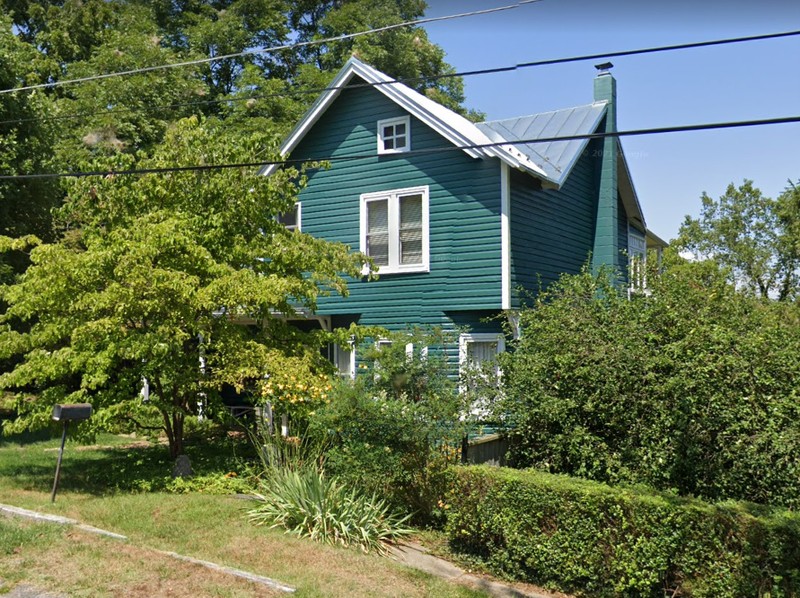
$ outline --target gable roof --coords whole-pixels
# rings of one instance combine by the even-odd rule
[[[606,112],[607,102],[603,101],[592,104],[515,118],[477,123],[478,128],[495,141],[514,141],[590,134],[595,132]],[[561,186],[588,143],[588,139],[521,144],[514,145],[533,162],[542,168],[547,174],[550,181]]]
[[[538,177],[549,180],[546,172],[523,153],[510,145],[486,147],[473,147],[496,143],[497,141],[489,138],[472,122],[458,114],[355,58],[350,58],[331,83],[328,90],[321,95],[287,138],[280,149],[281,155],[285,156],[295,149],[305,135],[339,95],[344,87],[356,76],[373,85],[375,89],[403,108],[457,146],[465,146],[463,151],[473,158],[496,157],[513,167],[523,169]],[[268,175],[277,169],[277,165],[269,165],[261,170],[261,174]]]
[[[498,158],[513,168],[525,171],[556,188],[561,188],[588,143],[588,139],[510,145],[503,143],[529,139],[591,134],[595,132],[606,112],[607,102],[601,101],[586,105],[510,119],[491,121],[476,124],[374,68],[352,57],[345,64],[325,91],[314,103],[283,143],[280,149],[282,157],[290,154],[352,79],[357,76],[454,144],[461,147],[466,154],[474,158]],[[620,194],[629,217],[642,227],[646,227],[642,210],[618,139]],[[268,175],[275,171],[280,165],[268,165],[261,169],[260,174]],[[489,147],[474,147],[496,144]]]

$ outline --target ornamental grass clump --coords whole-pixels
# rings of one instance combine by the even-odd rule
[[[348,489],[336,479],[327,477],[321,467],[314,465],[307,465],[302,467],[279,466],[272,468],[262,486],[263,494],[255,495],[260,504],[249,512],[250,521],[258,525],[267,525],[272,528],[283,528],[289,533],[323,543],[348,547],[357,547],[366,552],[388,553],[388,545],[412,531],[405,525],[409,518],[395,513],[387,503],[373,495],[362,494],[355,488]]]

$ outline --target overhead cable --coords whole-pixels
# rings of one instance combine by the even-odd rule
[[[513,71],[526,68],[618,57],[739,43],[800,36],[799,30],[740,37],[710,40],[680,44],[574,56],[519,63],[512,65],[434,75],[422,77],[405,78],[389,81],[355,83],[344,86],[331,86],[318,88],[291,90],[281,92],[168,104],[148,107],[150,109],[167,110],[185,107],[268,99],[297,95],[318,94],[337,90],[380,86],[396,84],[410,84],[450,78],[482,75]],[[99,115],[129,112],[135,112],[142,109],[122,107],[96,111],[40,117],[33,117],[0,121],[0,125],[38,121],[50,121],[83,118]]]
[[[432,154],[463,150],[567,141],[600,139],[610,137],[623,137],[722,129],[740,128],[781,124],[800,123],[800,115],[765,119],[733,121],[618,131],[526,139],[479,144],[453,145],[415,150],[394,154],[382,155],[381,159],[406,158],[410,156]],[[349,155],[247,162],[134,169],[82,171],[58,173],[40,173],[9,175],[0,175],[0,180],[75,178],[95,176],[140,175],[176,172],[207,171],[228,169],[261,167],[275,165],[277,166],[310,163],[348,161],[364,159],[373,159],[378,155],[373,154]]]
[[[266,54],[286,50],[291,50],[309,46],[342,41],[366,35],[384,32],[400,28],[498,12],[517,8],[522,5],[536,2],[541,0],[524,0],[515,4],[443,16],[418,19],[357,32],[324,38],[264,48],[248,49],[240,52],[180,62],[138,68],[77,78],[0,90],[0,95],[5,94],[31,90],[56,87],[78,83],[168,69],[205,64],[228,59],[254,55]]]

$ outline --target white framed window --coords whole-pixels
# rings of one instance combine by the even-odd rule
[[[459,361],[461,373],[464,374],[471,370],[479,369],[485,364],[496,360],[498,355],[505,350],[505,339],[503,335],[498,333],[464,333],[459,336]],[[495,369],[499,376],[499,369],[495,365]]]
[[[356,358],[354,344],[352,342],[345,347],[338,344],[334,344],[333,349],[333,361],[341,378],[345,378],[354,379],[356,370]]]
[[[496,357],[505,350],[505,339],[503,335],[498,333],[468,333],[459,335],[459,372],[460,376],[459,393],[469,393],[472,403],[470,411],[473,416],[487,417],[489,413],[487,401],[498,392],[501,373]],[[490,366],[491,370],[487,371]]]
[[[294,209],[288,212],[276,215],[276,220],[284,226],[288,230],[292,231],[297,230],[301,230],[301,217],[302,209],[301,202],[296,202],[294,205]]]
[[[646,242],[644,235],[629,225],[628,238],[628,267],[629,295],[638,292],[646,292],[647,287],[646,274],[646,259],[647,255]]]
[[[380,274],[410,272],[429,272],[429,186],[423,186],[376,193],[362,194],[360,200],[360,251],[372,258]]]
[[[409,151],[411,146],[410,133],[410,119],[408,115],[403,117],[381,120],[377,122],[377,148],[378,154],[383,154],[400,153]]]

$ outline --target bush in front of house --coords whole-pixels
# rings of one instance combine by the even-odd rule
[[[414,514],[415,523],[434,524],[442,520],[441,501],[447,488],[447,468],[459,461],[460,440],[466,432],[467,422],[462,419],[463,398],[458,395],[455,382],[448,377],[447,355],[433,348],[445,345],[440,334],[425,331],[392,334],[391,343],[362,352],[363,366],[355,382],[345,381],[331,393],[330,404],[317,411],[310,421],[309,434],[325,442],[327,448],[325,456],[326,472],[368,493],[384,497],[395,507]]]
[[[715,504],[637,489],[629,489],[537,471],[471,466],[453,468],[447,530],[452,549],[474,556],[497,574],[587,596],[680,596],[724,598],[767,596],[774,598],[788,598],[800,595],[800,514],[743,503],[730,502]]]
[[[800,405],[796,380],[800,379],[800,313],[797,302],[772,302],[751,296],[732,286],[725,271],[711,262],[688,263],[676,256],[665,259],[663,271],[651,271],[648,278],[649,293],[631,296],[615,287],[611,272],[566,276],[536,298],[534,305],[520,314],[521,337],[503,358],[504,395],[495,405],[495,416],[510,428],[510,465],[528,467],[611,483],[639,484],[713,501],[733,499],[798,509],[800,503]]]

